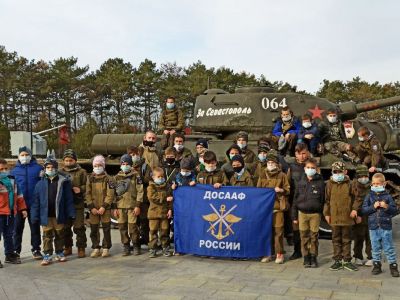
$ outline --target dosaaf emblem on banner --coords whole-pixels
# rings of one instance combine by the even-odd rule
[[[180,253],[185,253],[210,256],[244,258],[255,258],[270,255],[271,251],[270,246],[272,226],[272,215],[275,193],[273,189],[242,187],[223,187],[217,190],[208,185],[197,185],[193,187],[180,187],[174,191],[174,234],[175,250]]]

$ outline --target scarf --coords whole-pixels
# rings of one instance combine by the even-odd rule
[[[11,181],[9,177],[5,175],[0,175],[0,181],[6,188],[8,192],[9,196],[9,204],[10,210],[13,210],[14,208],[14,189]]]

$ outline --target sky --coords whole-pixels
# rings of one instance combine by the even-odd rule
[[[20,55],[30,59],[50,61],[60,57],[77,56],[79,65],[89,65],[93,71],[109,58],[120,57],[137,67],[146,57],[158,64],[174,62],[181,66],[188,66],[199,60],[209,67],[228,67],[238,72],[244,71],[259,76],[263,73],[269,81],[284,81],[312,93],[317,92],[324,79],[348,81],[359,75],[365,81],[386,83],[400,80],[400,1],[344,0],[284,0],[280,1],[264,0],[231,1],[222,0],[184,1],[171,0],[167,1],[109,0],[0,0],[0,43],[9,51],[15,51]]]

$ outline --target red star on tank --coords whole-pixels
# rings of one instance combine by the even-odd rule
[[[322,119],[322,114],[325,110],[320,109],[316,103],[315,108],[311,109],[307,109],[312,113],[312,119],[320,118],[322,121],[323,117]]]

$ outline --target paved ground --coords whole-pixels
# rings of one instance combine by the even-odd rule
[[[149,259],[146,254],[136,257],[121,257],[121,251],[118,230],[113,230],[113,240],[112,257],[104,259],[100,258],[94,259],[89,258],[79,259],[74,255],[67,263],[55,263],[47,267],[40,267],[39,262],[31,260],[28,244],[28,238],[24,238],[23,264],[17,266],[13,265],[5,265],[4,269],[0,269],[0,299],[162,299],[330,299],[360,300],[377,299],[400,299],[400,279],[392,278],[385,262],[383,274],[372,277],[369,267],[363,267],[357,273],[344,270],[333,272],[328,270],[331,260],[331,241],[321,240],[320,269],[304,269],[300,260],[279,265],[272,263],[265,264],[255,261],[236,261],[183,256],[167,258],[163,257]],[[396,218],[394,228],[397,233],[400,228],[400,218]],[[397,249],[400,249],[400,234],[396,233]],[[291,253],[291,248],[287,246],[287,251]]]

